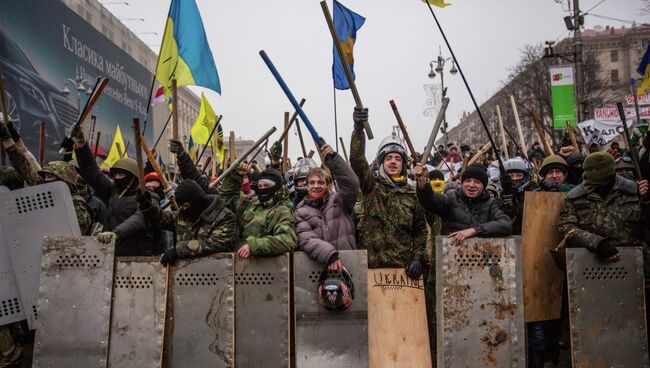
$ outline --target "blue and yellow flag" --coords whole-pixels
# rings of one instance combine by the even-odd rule
[[[194,0],[172,0],[170,7],[159,56],[156,72],[156,80],[165,87],[165,100],[169,100],[172,79],[176,79],[177,86],[194,85],[205,87],[221,93],[220,82],[213,56],[208,43],[199,10]]]
[[[442,8],[452,5],[453,4],[447,3],[443,0],[422,0],[423,3],[428,3],[432,5],[437,7]]]
[[[356,41],[356,34],[365,22],[365,18],[342,5],[338,1],[334,0],[333,9],[333,23],[339,38],[344,57],[350,68],[353,80],[355,79],[353,67],[354,62],[353,55],[353,48]],[[341,90],[345,90],[350,88],[343,65],[334,47],[333,54],[334,58],[333,69],[334,88]]]
[[[637,93],[639,96],[644,94],[650,87],[650,44],[649,42],[648,47],[640,64],[637,71],[642,76],[642,80],[638,88]]]
[[[216,148],[215,148],[213,143],[212,147],[213,152],[219,160],[222,169],[225,169],[225,150],[223,130],[221,124],[217,125]]]
[[[202,93],[200,109],[199,113],[195,122],[191,128],[191,136],[196,144],[209,144],[210,134],[215,126],[216,118],[216,114],[212,107],[203,93]]]

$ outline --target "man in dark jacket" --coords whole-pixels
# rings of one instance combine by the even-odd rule
[[[185,150],[181,141],[180,140],[170,139],[169,142],[169,150],[176,155],[178,167],[179,167],[180,173],[183,179],[190,179],[194,181],[208,194],[217,194],[217,190],[209,187],[210,181],[207,176],[201,174],[197,168],[189,155]]]
[[[150,201],[151,196],[146,196],[138,190],[138,181],[137,164],[134,159],[124,158],[119,159],[110,169],[111,180],[104,175],[97,164],[80,127],[76,126],[71,133],[74,142],[74,148],[81,175],[107,207],[106,217],[102,233],[98,234],[99,241],[108,243],[115,236],[115,256],[148,256],[153,255],[154,227],[138,209],[138,202],[141,202],[141,206],[155,212],[159,211],[157,195],[153,194],[156,200]]]
[[[223,200],[217,195],[207,195],[195,181],[186,178],[179,186],[175,192],[175,197],[179,207],[179,211],[162,211],[160,224],[162,229],[176,232],[176,245],[165,252],[161,259],[163,265],[174,264],[177,259],[200,257],[220,252],[231,252],[235,250],[238,230],[234,213],[227,208]]]
[[[354,226],[352,217],[357,194],[359,190],[359,181],[349,165],[327,144],[322,147],[321,151],[325,159],[325,164],[330,170],[337,184],[337,190],[334,194],[329,191],[326,172],[319,167],[312,168],[306,173],[307,191],[305,198],[298,204],[294,214],[296,222],[296,231],[298,236],[300,249],[304,251],[313,259],[320,263],[327,264],[331,270],[339,270],[342,264],[338,257],[338,251],[356,249]]]
[[[484,237],[490,237],[507,236],[512,234],[512,221],[502,210],[495,200],[485,191],[488,181],[487,172],[483,166],[476,164],[469,166],[462,175],[462,190],[448,193],[444,195],[434,192],[429,183],[426,167],[418,164],[413,171],[417,181],[417,197],[424,208],[442,218],[442,235],[448,235],[453,243],[460,244],[464,240],[475,236]]]

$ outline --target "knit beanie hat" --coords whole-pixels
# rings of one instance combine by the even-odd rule
[[[461,178],[463,182],[467,179],[473,178],[478,180],[482,183],[484,187],[487,187],[488,177],[486,169],[483,165],[477,164],[472,164],[466,169]]]
[[[612,182],[615,178],[615,162],[612,156],[605,152],[596,152],[587,156],[583,164],[583,179],[586,186],[595,187],[602,187]]]

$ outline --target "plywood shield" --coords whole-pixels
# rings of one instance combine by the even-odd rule
[[[269,258],[236,259],[235,266],[236,335],[236,357],[237,367],[267,367],[271,368],[288,367],[290,359],[289,314],[289,253],[281,256]]]
[[[558,230],[559,215],[565,195],[565,193],[526,192],[525,196],[522,232],[523,251],[524,305],[525,322],[541,321],[560,318],[564,283],[564,274],[554,261],[550,251],[556,248],[562,239]]]
[[[436,241],[436,271],[438,275],[436,282],[437,324],[437,367],[525,367],[525,338],[524,327],[520,237],[502,238],[474,238],[466,240],[461,245],[452,245],[447,237],[437,236]]]
[[[188,367],[222,368],[234,366],[234,304],[233,253],[226,253],[200,258],[178,261],[173,269],[172,278],[173,287],[170,291],[173,295],[173,324],[171,358],[171,367],[177,368]]]
[[[15,279],[13,268],[11,263],[8,251],[7,243],[1,240],[4,239],[3,234],[3,229],[0,223],[0,327],[1,326],[25,319],[25,314],[22,302],[20,296],[17,283]]]
[[[327,368],[331,367],[350,368],[359,368],[368,367],[368,316],[367,285],[367,256],[365,250],[352,250],[350,251],[339,251],[339,258],[352,276],[355,292],[353,304],[349,309],[339,313],[330,312],[324,309],[318,301],[317,288],[319,278],[324,266],[314,261],[302,252],[294,252],[295,341],[296,355],[296,368]]]
[[[623,248],[619,247],[620,261],[615,263],[602,262],[595,254],[583,248],[568,248],[566,252],[567,277],[569,296],[569,311],[571,331],[571,350],[573,367],[633,367],[646,368],[650,366],[648,358],[644,298],[643,254],[640,247]]]
[[[369,357],[370,367],[377,368],[402,367],[425,368],[432,366],[427,325],[424,285],[423,279],[415,280],[409,279],[402,268],[368,269],[368,320],[369,342]]]
[[[62,367],[79,368],[106,367],[107,363],[111,299],[114,263],[114,243],[103,244],[90,237],[46,237],[43,248],[42,268],[39,298],[39,316],[35,342],[33,367],[58,368]]]
[[[66,183],[59,181],[51,183],[44,184],[8,192],[0,196],[0,221],[4,228],[4,242],[7,246],[21,297],[22,303],[25,308],[25,316],[30,327],[34,330],[37,313],[36,309],[38,298],[43,239],[46,236],[80,236],[80,232],[77,219],[69,189]]]
[[[109,347],[108,367],[118,368],[143,367],[160,367],[162,348],[163,317],[166,293],[165,294],[166,268],[160,264],[158,257],[122,257],[117,259],[115,266]]]

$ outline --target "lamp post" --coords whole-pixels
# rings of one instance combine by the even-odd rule
[[[64,87],[61,92],[64,96],[68,96],[71,92],[68,86],[69,84],[74,87],[77,92],[77,107],[80,112],[80,98],[82,92],[89,96],[92,92],[92,88],[91,83],[87,80],[77,75],[75,79],[69,78],[64,79]]]
[[[441,101],[446,97],[446,89],[444,85],[444,67],[447,61],[452,60],[452,65],[449,71],[454,76],[458,71],[455,65],[455,63],[451,57],[445,58],[442,55],[439,48],[439,54],[436,60],[430,62],[430,71],[428,75],[429,79],[433,79],[436,77],[436,73],[440,75],[441,83]],[[441,131],[444,135],[445,146],[448,143],[448,125],[445,114],[443,117],[443,123]]]

